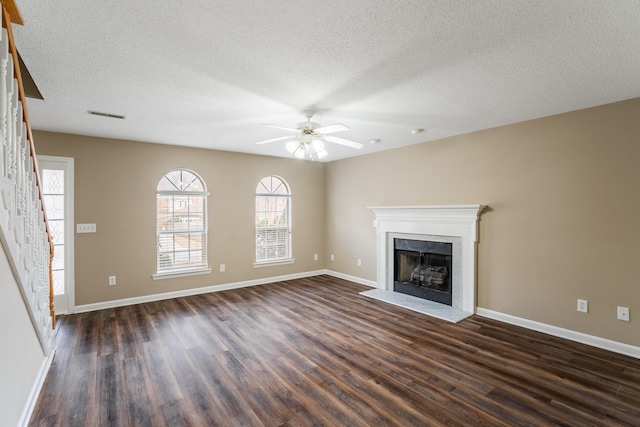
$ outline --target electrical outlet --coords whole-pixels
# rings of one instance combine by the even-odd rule
[[[586,300],[578,299],[577,302],[577,311],[587,313],[588,311],[588,301]]]
[[[221,272],[225,272],[226,268],[225,264],[220,264],[219,271]]]
[[[109,276],[108,280],[108,284],[111,286],[117,285],[116,284],[116,276]]]
[[[617,309],[617,319],[619,320],[626,321],[630,321],[629,311],[629,307],[624,307],[618,306]]]
[[[314,261],[318,261],[319,257],[318,258],[318,254],[314,254]]]
[[[334,254],[331,254],[330,256],[330,260],[333,261],[335,260]]]
[[[357,265],[358,267],[362,266],[362,261],[361,259],[357,259]]]

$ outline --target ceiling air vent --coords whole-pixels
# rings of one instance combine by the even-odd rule
[[[100,112],[96,111],[88,110],[88,113],[92,115],[100,116],[105,117],[119,119],[124,120],[125,118],[125,116],[124,115],[120,115],[108,113]]]

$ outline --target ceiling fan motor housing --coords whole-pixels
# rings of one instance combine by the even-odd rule
[[[313,122],[305,121],[307,122],[301,122],[297,124],[297,127],[301,132],[306,133],[306,131],[312,132],[315,129],[321,127],[321,125],[317,123]]]

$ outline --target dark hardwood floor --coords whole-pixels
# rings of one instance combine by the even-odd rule
[[[427,426],[450,425],[480,426],[553,425],[588,426],[640,425],[640,360],[545,335],[477,316],[452,324],[358,295],[364,286],[327,276],[318,277],[67,316],[60,323],[57,352],[30,422],[35,426],[241,426]]]

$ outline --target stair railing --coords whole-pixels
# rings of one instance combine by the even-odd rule
[[[53,348],[53,330],[55,326],[54,296],[52,275],[53,241],[43,204],[42,190],[33,137],[28,115],[25,95],[11,23],[23,24],[14,0],[0,0],[2,4],[2,30],[0,34],[0,239],[42,347],[47,355]]]

